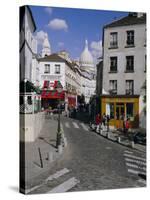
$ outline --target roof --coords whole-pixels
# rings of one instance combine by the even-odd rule
[[[114,27],[123,26],[133,25],[140,24],[146,24],[146,14],[142,14],[144,15],[140,17],[136,17],[138,16],[136,15],[129,14],[129,15],[113,22],[104,26],[104,28]]]
[[[66,62],[66,60],[56,54],[53,54],[49,55],[39,59],[40,62],[46,62],[44,61],[49,62],[47,61],[56,62]]]
[[[43,62],[63,62],[67,64],[73,71],[75,71],[74,64],[70,62],[58,55],[59,54],[53,53],[55,54],[52,54],[48,56],[46,56],[42,58],[38,59],[38,61]]]

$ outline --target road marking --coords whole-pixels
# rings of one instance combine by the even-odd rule
[[[139,171],[131,169],[128,169],[128,172],[131,173],[138,175],[138,174],[145,175],[146,175],[146,173]]]
[[[141,157],[135,156],[130,154],[126,154],[125,152],[124,156],[136,159],[144,161],[146,161],[146,159]]]
[[[83,123],[80,123],[82,127],[85,131],[89,131],[88,127]]]
[[[48,192],[46,193],[60,193],[65,192],[69,190],[74,187],[78,182],[79,184],[79,181],[74,177],[71,178],[59,185]]]
[[[133,154],[133,152],[127,150],[123,151],[126,153]]]
[[[139,166],[134,164],[128,163],[125,164],[129,167],[137,168],[135,169],[140,169],[146,171],[146,168],[144,167]]]
[[[74,126],[74,128],[78,128],[79,130],[79,127],[77,123],[76,122],[72,122]]]
[[[65,125],[67,128],[70,128],[70,126],[68,122],[66,122]]]
[[[124,159],[128,162],[131,162],[139,164],[146,166],[146,163],[141,161],[128,158],[126,158]]]
[[[56,172],[55,174],[49,176],[46,180],[47,181],[51,181],[51,180],[59,178],[59,177],[64,175],[65,174],[69,172],[70,171],[66,168],[65,168],[61,170]]]
[[[63,169],[50,176],[40,184],[31,188],[27,189],[23,190],[25,189],[20,189],[26,194],[27,194],[43,186],[48,182],[46,181],[52,181],[50,180],[56,179],[65,174],[69,172],[70,171],[66,168]]]

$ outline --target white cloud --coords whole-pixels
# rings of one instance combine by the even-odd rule
[[[65,20],[56,18],[52,20],[51,20],[48,25],[48,27],[49,27],[54,30],[62,30],[67,31],[68,30],[68,26]]]
[[[39,45],[43,45],[42,44],[44,40],[45,36],[46,33],[44,31],[40,30],[40,31],[36,33],[35,38],[36,38]]]
[[[50,16],[52,13],[52,8],[48,7],[46,7],[45,10],[45,12],[49,14]]]
[[[61,47],[65,46],[64,45],[64,43],[62,42],[58,42],[58,46]]]
[[[90,45],[91,49],[91,54],[92,52],[93,57],[97,58],[101,56],[102,56],[102,41],[92,41]]]

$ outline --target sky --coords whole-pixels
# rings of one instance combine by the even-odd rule
[[[36,30],[35,35],[38,41],[38,53],[40,53],[42,47],[42,43],[44,38],[44,33],[48,33],[50,43],[52,52],[53,53],[57,52],[61,50],[66,50],[69,54],[72,59],[79,59],[80,55],[84,48],[86,38],[88,41],[88,45],[91,52],[95,60],[96,59],[101,56],[102,52],[102,34],[103,26],[113,21],[121,18],[127,15],[127,12],[114,11],[94,10],[85,9],[63,8],[52,7],[34,6],[30,6],[37,29]]]

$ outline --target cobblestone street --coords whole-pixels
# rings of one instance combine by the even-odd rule
[[[82,121],[77,120],[63,117],[61,117],[61,121],[66,137],[67,137],[68,145],[61,157],[51,169],[47,175],[48,177],[43,185],[36,188],[32,193],[51,193],[55,192],[78,191],[96,190],[105,189],[130,188],[138,187],[142,187],[146,186],[146,181],[138,174],[145,175],[146,171],[145,153],[137,151],[110,141],[88,130],[88,125]]]

